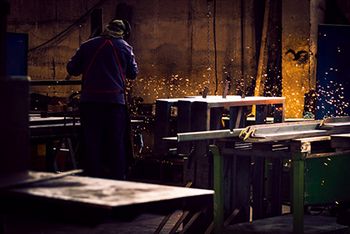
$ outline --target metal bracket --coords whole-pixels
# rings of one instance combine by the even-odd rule
[[[302,142],[300,148],[300,152],[305,153],[311,153],[311,143],[309,142]]]
[[[244,129],[240,132],[239,137],[240,138],[244,141],[248,139],[252,134],[254,134],[256,129],[252,128],[251,129],[248,125],[248,127]]]

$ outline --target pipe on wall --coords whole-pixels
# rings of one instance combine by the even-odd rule
[[[0,0],[0,79],[4,79],[4,78],[6,75],[6,41],[7,21],[7,16],[9,13],[10,9],[10,5],[8,1],[6,0]]]

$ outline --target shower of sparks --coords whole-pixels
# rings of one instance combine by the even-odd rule
[[[137,80],[137,83],[133,84],[135,88],[133,95],[139,96],[148,101],[146,103],[151,103],[160,98],[175,98],[189,96],[200,95],[204,88],[213,85],[205,79],[197,80],[191,80],[188,78],[183,77],[179,74],[173,74],[166,78],[160,78],[157,76],[151,76],[146,78],[142,77]],[[208,74],[203,74],[200,76],[204,78],[208,77]]]
[[[345,99],[345,92],[344,85],[331,80],[325,85],[317,84],[317,91],[318,89],[317,96],[318,100],[322,100],[321,105],[317,106],[316,107],[317,111],[321,111],[324,115],[325,117],[340,116],[348,115],[349,111],[349,104],[348,100]]]
[[[138,115],[140,104],[153,105],[153,109],[152,113],[154,116],[154,105],[156,99],[165,98],[180,98],[188,96],[196,96],[201,94],[205,87],[209,88],[209,93],[213,94],[215,87],[215,83],[209,79],[210,75],[207,70],[203,70],[205,71],[199,75],[200,79],[195,78],[186,76],[179,74],[172,74],[168,76],[160,76],[156,75],[145,77],[139,77],[136,82],[128,83],[127,87],[127,92],[131,92],[132,100],[133,101],[129,102],[131,114],[134,115]]]

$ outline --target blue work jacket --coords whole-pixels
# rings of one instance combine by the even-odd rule
[[[98,36],[83,43],[78,49],[74,55],[69,61],[67,65],[67,70],[70,75],[77,76],[82,74],[81,102],[99,102],[110,103],[125,104],[125,79],[135,79],[138,72],[138,68],[132,48],[126,41],[121,38],[115,38],[103,36]]]

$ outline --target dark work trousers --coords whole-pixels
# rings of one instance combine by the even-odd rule
[[[121,104],[101,103],[81,103],[80,110],[80,116],[82,128],[83,144],[82,164],[85,175],[93,177],[116,179],[120,180],[125,179],[127,165],[126,164],[126,135],[128,120],[126,106]]]

